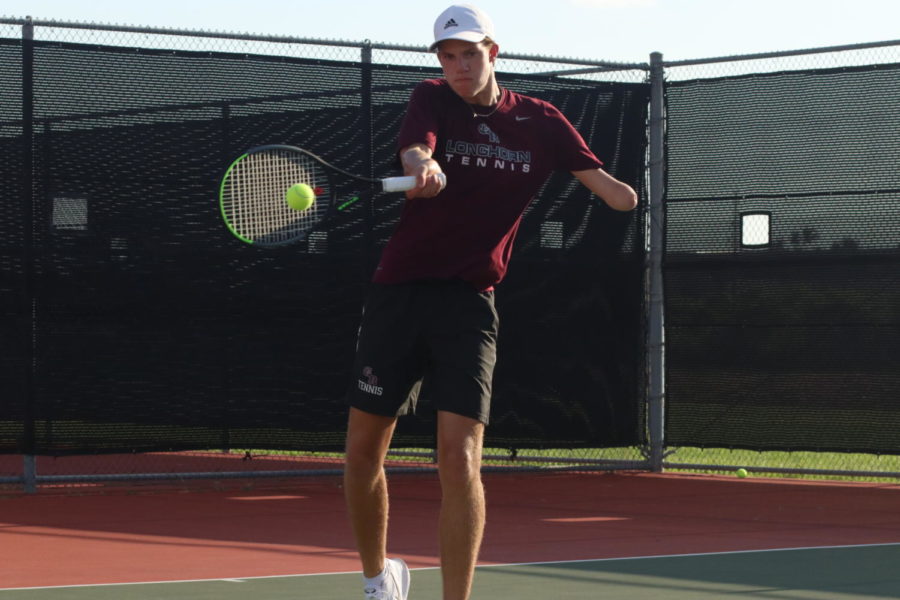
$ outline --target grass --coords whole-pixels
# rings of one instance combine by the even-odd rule
[[[895,484],[900,483],[900,456],[851,453],[817,452],[767,452],[722,448],[679,447],[667,449],[663,472],[695,474],[733,474],[739,468],[746,468],[752,477],[785,478],[817,480],[868,482]],[[140,461],[153,458],[153,454],[82,456],[57,459],[50,457],[38,457],[38,474],[47,474],[42,461],[76,461],[75,470],[84,481],[102,480],[103,476],[121,474],[125,479],[133,475],[137,481],[147,469],[159,475],[169,475],[175,480],[189,477],[199,465],[191,462],[192,458],[215,457],[249,457],[241,462],[240,477],[265,476],[266,463],[272,460],[279,461],[278,469],[291,470],[303,471],[307,468],[318,469],[314,462],[330,463],[330,470],[341,469],[344,454],[337,452],[309,452],[257,449],[231,449],[227,451],[212,450],[164,453],[167,457],[179,459],[151,467]],[[490,469],[535,468],[580,470],[615,469],[637,471],[650,469],[639,447],[617,448],[533,449],[485,448],[484,466]],[[433,452],[430,448],[394,448],[389,458],[391,467],[429,469],[434,467]],[[0,463],[0,478],[14,479],[22,475],[22,456],[6,455]],[[214,475],[221,468],[222,473],[235,471],[234,460],[223,460],[220,465],[203,461],[200,470]]]
[[[880,481],[889,480],[900,481],[900,456],[867,454],[860,453],[759,451],[717,448],[707,449],[701,448],[684,447],[671,450],[665,462],[673,472],[721,473],[724,467],[730,467],[726,472],[739,468],[746,468],[752,476],[811,479],[823,479],[847,481]],[[708,469],[679,467],[678,465],[709,465]]]
[[[763,451],[721,448],[680,447],[667,449],[664,472],[676,472],[714,474],[730,473],[739,468],[746,468],[754,476],[786,478],[864,481],[900,480],[900,456],[856,453]],[[599,465],[614,466],[628,470],[628,464],[634,464],[631,470],[641,470],[637,464],[645,461],[641,447],[618,448],[524,449],[514,451],[508,448],[484,448],[484,463],[485,467],[534,468],[594,468]],[[394,448],[389,456],[392,463],[413,466],[432,466],[434,461],[432,448]],[[342,459],[342,452],[300,452],[247,450],[231,450],[236,452],[279,457]]]
[[[762,477],[874,482],[888,480],[900,481],[900,456],[865,454],[860,453],[759,451],[741,449],[681,447],[668,449],[664,462],[664,472],[707,474],[731,473],[745,467],[753,477]],[[530,449],[514,452],[505,448],[484,448],[485,467],[520,467],[577,468],[580,464],[590,469],[599,465],[624,467],[625,463],[640,463],[645,461],[640,447],[627,447],[623,448],[549,449]],[[431,462],[431,449],[402,449],[415,456],[402,456],[403,461]]]

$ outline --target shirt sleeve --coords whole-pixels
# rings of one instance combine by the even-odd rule
[[[398,140],[398,152],[403,149],[413,144],[425,144],[434,152],[436,145],[439,125],[437,115],[438,98],[436,93],[437,87],[433,81],[427,80],[420,83],[414,88],[407,106],[407,110],[401,125]]]

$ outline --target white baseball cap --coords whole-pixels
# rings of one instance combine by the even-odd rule
[[[494,28],[493,23],[488,15],[476,7],[468,4],[460,4],[451,6],[442,12],[437,18],[434,25],[434,42],[429,49],[434,52],[440,42],[449,39],[454,39],[478,43],[487,38],[494,39]]]

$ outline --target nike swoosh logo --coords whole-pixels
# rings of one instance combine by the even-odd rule
[[[527,116],[516,116],[516,121],[523,121],[531,119],[533,117]]]

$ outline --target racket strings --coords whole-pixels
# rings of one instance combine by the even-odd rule
[[[319,197],[327,193],[320,179],[318,165],[308,157],[290,152],[272,150],[247,155],[233,167],[229,176],[223,200],[223,207],[226,217],[238,235],[249,241],[276,244],[292,241],[306,233],[320,218],[324,210],[323,202],[315,202],[309,209],[302,211],[294,210],[287,205],[285,194],[290,187],[302,182],[316,190]]]

